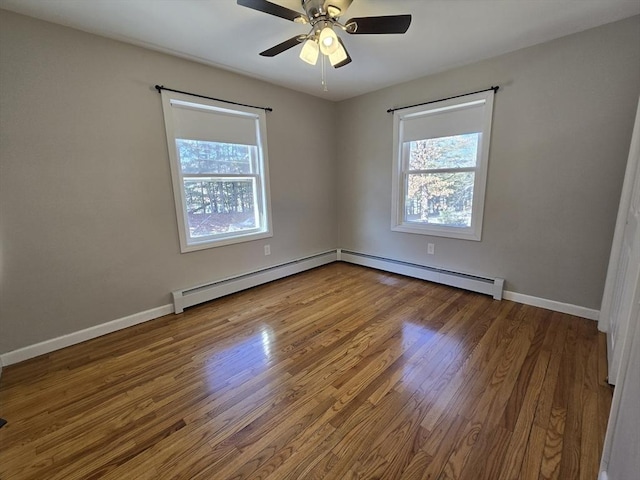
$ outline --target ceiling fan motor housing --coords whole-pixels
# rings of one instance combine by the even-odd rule
[[[339,8],[328,4],[325,9],[325,0],[302,0],[302,6],[312,24],[321,19],[328,20],[337,18],[341,12]]]

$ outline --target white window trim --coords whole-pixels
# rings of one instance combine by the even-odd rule
[[[392,212],[391,231],[436,236],[477,241],[481,239],[487,177],[493,105],[494,91],[490,91],[414,107],[394,112],[392,192]],[[420,224],[404,221],[404,209],[405,187],[403,163],[403,146],[402,137],[404,120],[425,115],[453,107],[484,101],[484,110],[482,134],[480,140],[478,163],[475,171],[471,227],[458,227],[430,224]],[[466,169],[457,169],[458,172]]]
[[[193,96],[163,90],[161,94],[169,157],[181,252],[184,253],[261,239],[272,237],[268,158],[268,153],[266,133],[266,111],[249,107],[233,105],[233,109],[224,103],[208,99],[198,98],[194,100]],[[200,240],[190,239],[188,234],[189,228],[188,219],[186,213],[186,199],[183,184],[183,176],[178,151],[176,145],[175,127],[171,109],[171,101],[184,102],[199,105],[206,105],[216,111],[245,115],[256,119],[257,151],[257,157],[255,161],[257,172],[253,174],[243,174],[238,177],[257,177],[256,186],[256,196],[259,209],[259,218],[261,227],[247,231],[232,232],[208,237],[204,237]],[[229,174],[219,175],[203,174],[199,176],[220,178],[234,176]],[[195,178],[199,174],[189,174]]]

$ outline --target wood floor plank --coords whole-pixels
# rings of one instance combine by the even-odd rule
[[[442,471],[464,429],[467,424],[467,419],[461,416],[455,416],[451,418],[442,418],[433,431],[429,432],[425,430],[420,432],[421,438],[417,452],[405,468],[402,474],[402,478],[429,480],[437,478]]]
[[[0,416],[9,422],[0,431],[0,476],[3,480],[80,479],[332,480],[361,479],[405,480],[424,479],[583,479],[596,477],[612,392],[606,381],[606,342],[592,321],[357,266],[337,262],[204,304],[5,368],[0,379]]]
[[[505,454],[505,461],[502,465],[501,474],[497,478],[500,480],[518,480],[520,477],[520,471],[526,448],[531,438],[531,431],[536,410],[536,406],[545,375],[547,370],[550,354],[547,352],[542,352],[538,358],[528,384],[524,390],[525,394],[519,409],[519,413],[511,435],[509,444]],[[507,426],[506,430],[511,430]]]
[[[476,444],[479,435],[483,427],[481,423],[474,421],[468,421],[460,435],[457,442],[442,471],[438,478],[440,480],[453,480],[461,478],[461,472],[471,451]]]
[[[538,310],[535,314],[536,316],[534,324],[535,333],[525,359],[519,372],[513,390],[505,408],[504,414],[501,420],[502,426],[509,431],[514,431],[517,422],[519,421],[523,404],[526,396],[531,394],[530,386],[532,377],[535,369],[539,367],[540,363],[538,360],[543,348],[543,342],[551,342],[551,337],[546,335],[549,327],[549,312],[545,312]],[[541,374],[541,379],[543,379],[546,372],[547,363],[544,364],[544,370]]]
[[[560,469],[560,478],[579,478],[580,470],[582,439],[582,423],[585,405],[585,373],[589,350],[587,343],[586,328],[587,324],[576,318],[572,320],[577,323],[575,349],[573,360],[572,376],[568,381],[568,393],[571,399],[566,408],[567,412],[565,426],[565,439],[563,446]]]
[[[513,434],[508,430],[497,424],[493,429],[486,428],[481,431],[475,444],[460,474],[460,478],[466,480],[495,480],[500,476],[503,471],[503,466],[508,459],[505,453],[509,447],[511,438]]]
[[[504,354],[500,359],[483,393],[467,414],[469,421],[440,476],[443,479],[456,479],[460,478],[468,458],[476,446],[477,439],[483,431],[491,431],[497,426],[502,415],[506,404],[515,384],[519,372],[531,344],[534,332],[528,322],[523,322],[513,340],[508,346]]]
[[[450,410],[461,412],[466,404],[466,400],[471,397],[475,398],[483,388],[489,376],[499,359],[508,342],[507,338],[504,334],[511,331],[509,314],[514,308],[514,304],[501,304],[495,303],[490,309],[487,316],[491,318],[491,325],[484,335],[475,345],[472,352],[458,370],[432,404],[421,424],[427,430],[432,430],[442,416]],[[473,393],[468,394],[474,388]]]
[[[591,471],[599,470],[599,456],[598,425],[597,416],[598,414],[597,393],[593,391],[585,392],[584,406],[582,420],[581,449],[579,471],[580,480],[588,480]]]
[[[554,314],[550,319],[554,328],[549,329],[554,335],[554,341],[549,351],[551,356],[540,395],[534,420],[534,424],[545,430],[547,429],[552,407],[556,396],[556,388],[562,364],[564,348],[564,343],[566,339],[568,330],[569,322],[562,321],[561,317]]]
[[[543,457],[546,434],[546,430],[533,423],[529,438],[521,467],[519,479],[522,480],[536,480],[539,478],[540,466]]]
[[[539,479],[550,480],[554,480],[560,478],[560,464],[562,455],[566,417],[566,410],[561,407],[553,407],[551,413],[543,450]]]

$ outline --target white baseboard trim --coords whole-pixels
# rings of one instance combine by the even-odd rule
[[[599,318],[600,312],[597,310],[547,299],[531,296],[510,291],[504,291],[503,299],[510,300],[519,303],[525,304],[563,313],[581,317],[597,321]]]
[[[128,316],[55,338],[9,352],[0,355],[0,363],[5,366],[14,364],[73,345],[110,333],[158,318],[168,314],[173,313],[173,305],[168,304]]]

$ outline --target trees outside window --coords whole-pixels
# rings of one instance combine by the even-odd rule
[[[394,142],[393,209],[392,230],[404,232],[480,240],[488,157],[493,95],[491,91],[460,99],[445,101],[408,109],[401,113],[397,112],[394,121]]]
[[[176,206],[179,221],[181,246],[183,252],[271,236],[268,203],[268,185],[264,114],[243,110],[232,110],[215,102],[195,103],[185,100],[182,95],[163,91],[163,103]]]

